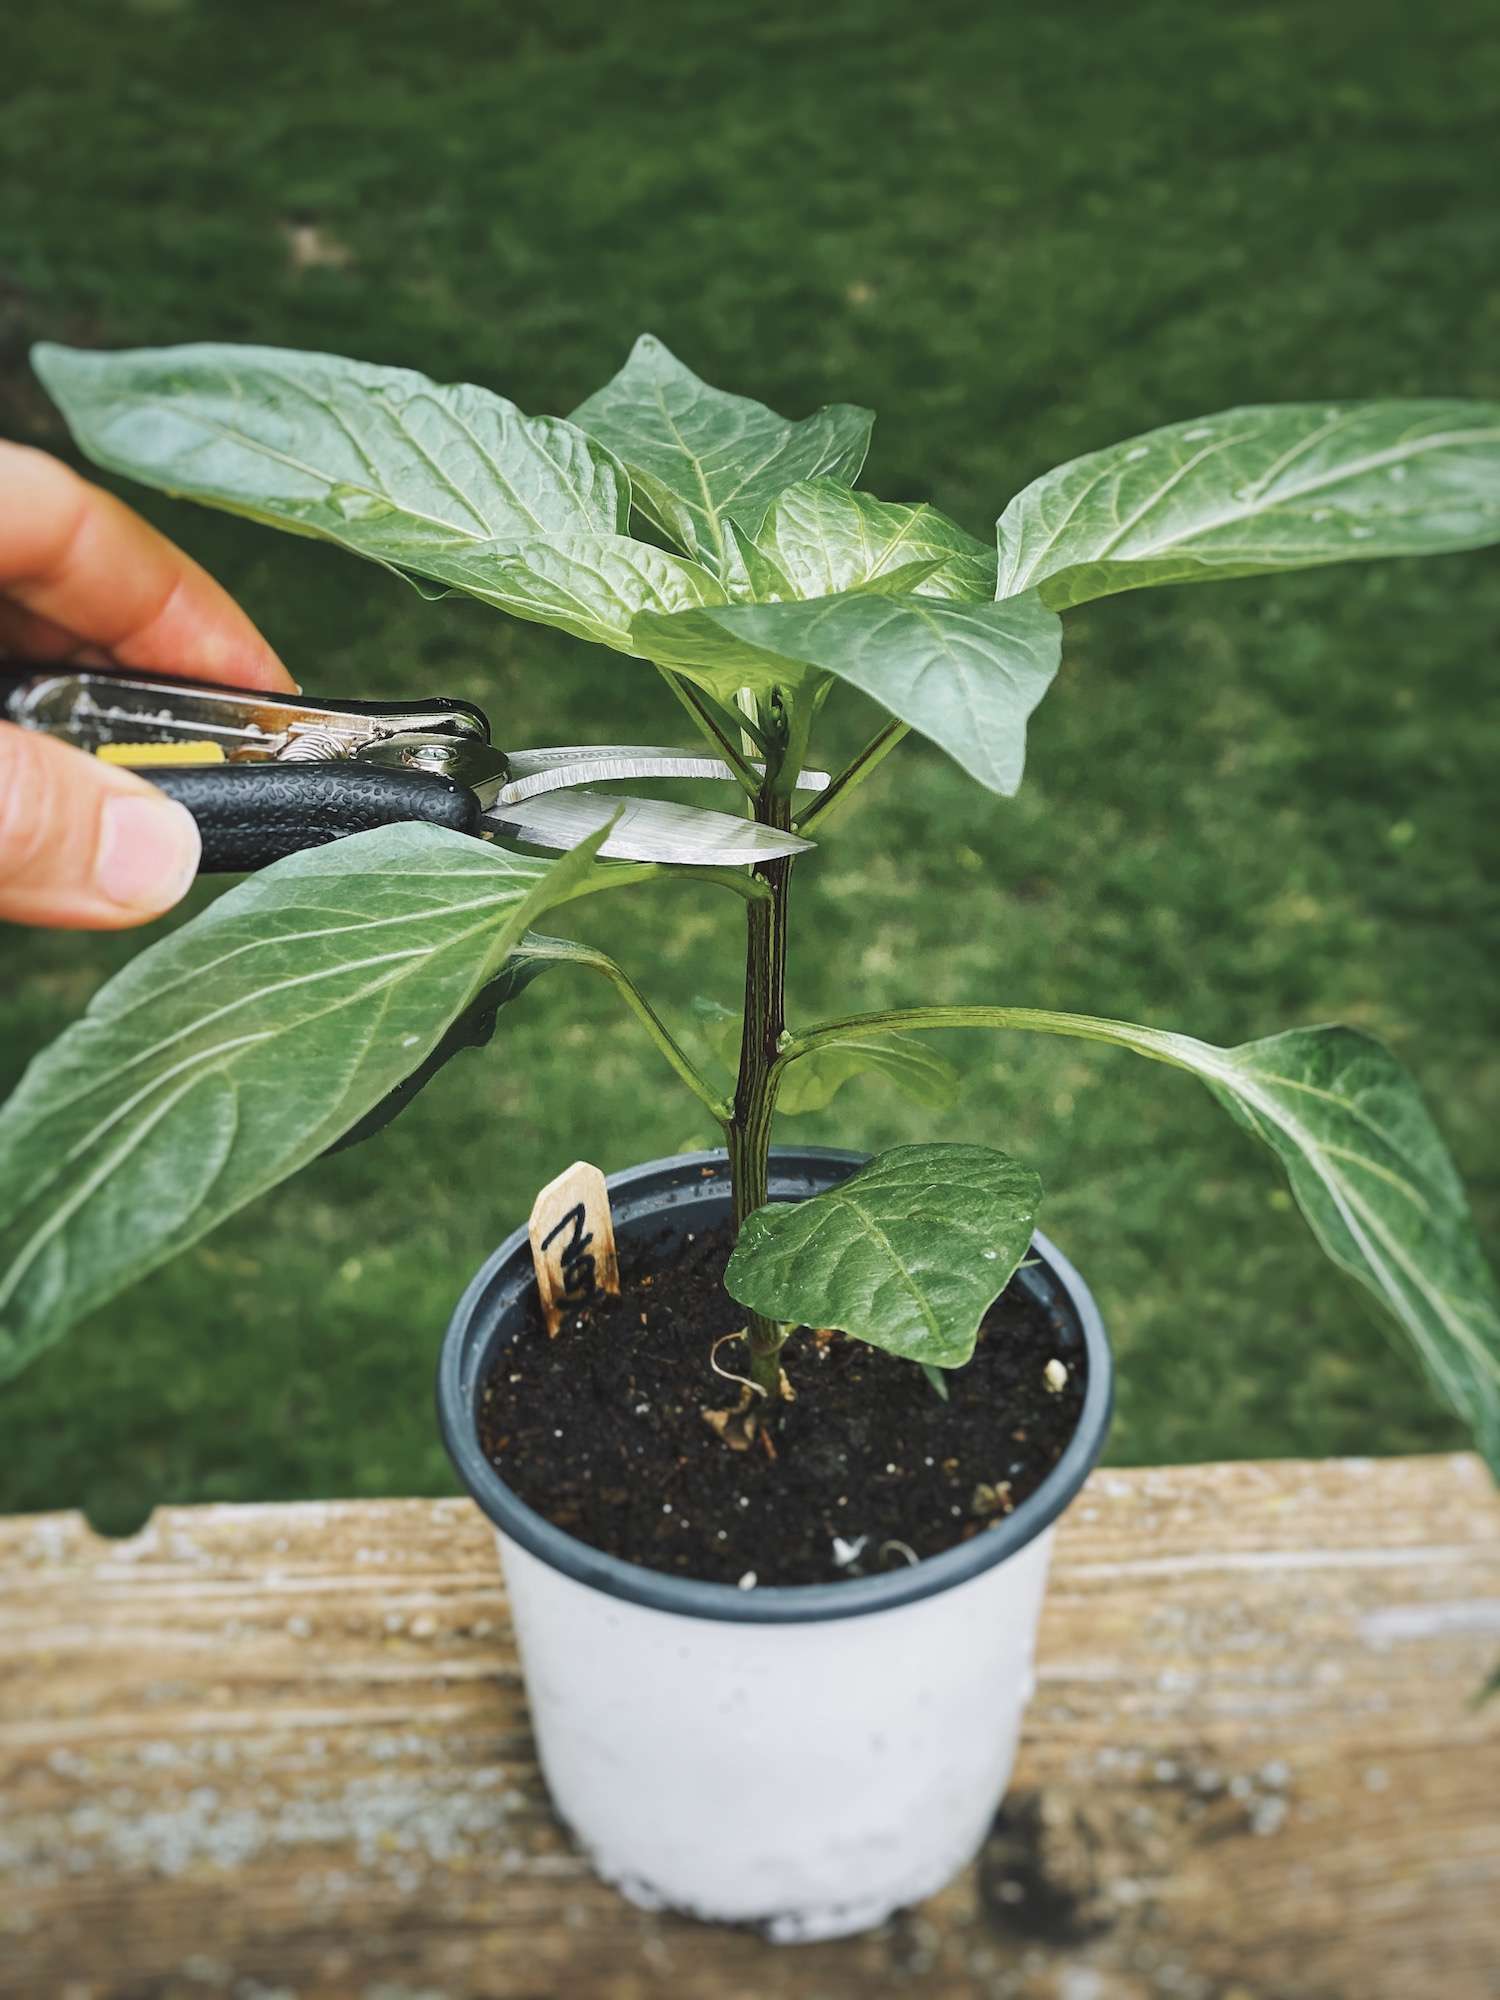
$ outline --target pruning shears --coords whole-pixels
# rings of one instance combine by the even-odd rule
[[[10,662],[0,669],[0,716],[135,769],[189,809],[200,828],[206,872],[246,872],[301,850],[386,824],[413,820],[547,850],[567,850],[616,820],[599,853],[609,857],[682,864],[748,865],[801,852],[813,843],[738,815],[593,789],[616,780],[731,778],[729,766],[713,757],[659,746],[607,745],[507,751],[494,744],[486,713],[464,700],[427,699],[406,703],[325,700],[108,672]],[[802,772],[798,787],[818,791],[830,782],[824,773]]]

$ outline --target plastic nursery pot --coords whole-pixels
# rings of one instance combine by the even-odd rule
[[[1088,1375],[1080,1424],[1048,1477],[1001,1525],[916,1565],[850,1581],[745,1591],[656,1571],[604,1554],[557,1528],[521,1501],[482,1455],[474,1408],[497,1354],[522,1328],[534,1282],[525,1229],[508,1237],[473,1280],[452,1318],[441,1356],[437,1400],[444,1442],[462,1480],[497,1530],[541,1762],[554,1803],[603,1877],[640,1905],[759,1926],[775,1940],[794,1941],[852,1933],[941,1888],[978,1851],[1007,1783],[1027,1697],[1053,1524],[1095,1464],[1109,1427],[1111,1356],[1093,1297],[1069,1264],[1039,1233],[1021,1278],[1085,1343]],[[727,1159],[716,1151],[650,1162],[609,1179],[619,1242],[721,1225],[731,1213]],[[864,1162],[858,1154],[807,1148],[772,1153],[771,1198],[799,1200],[836,1184]]]

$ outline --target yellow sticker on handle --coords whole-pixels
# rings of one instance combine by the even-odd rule
[[[213,740],[180,743],[112,743],[99,746],[94,753],[100,760],[113,765],[129,767],[172,766],[205,766],[227,762],[222,746]]]

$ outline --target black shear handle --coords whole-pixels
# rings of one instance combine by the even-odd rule
[[[476,833],[481,804],[473,791],[440,774],[347,762],[313,762],[285,764],[231,764],[197,767],[144,769],[138,772],[188,809],[198,825],[203,842],[202,873],[251,872],[296,852],[388,824],[415,820],[469,834]]]

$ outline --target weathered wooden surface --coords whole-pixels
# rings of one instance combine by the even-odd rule
[[[1220,1466],[1097,1475],[1061,1530],[1030,1724],[1014,1793],[980,1866],[947,1894],[867,1938],[795,1950],[637,1913],[595,1883],[550,1819],[534,1765],[491,1539],[468,1503],[456,1501],[163,1509],[137,1538],[102,1543],[72,1514],[0,1522],[0,1993],[32,2000],[345,2000],[886,2000],[908,1992],[949,2000],[1490,2000],[1500,1992],[1500,1701],[1478,1712],[1468,1699],[1500,1654],[1500,1509],[1475,1459]]]

